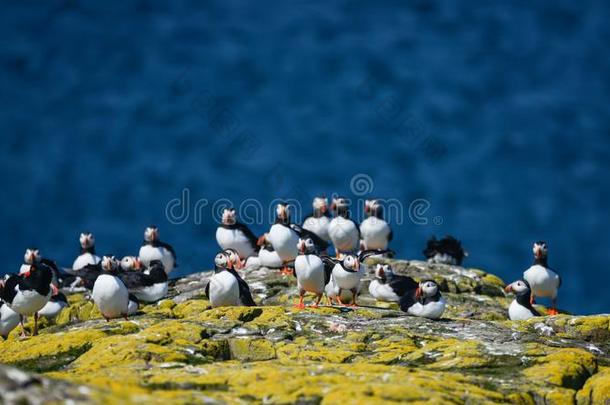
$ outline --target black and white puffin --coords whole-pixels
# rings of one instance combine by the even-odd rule
[[[392,239],[393,233],[388,223],[383,218],[383,207],[378,200],[365,200],[365,214],[367,217],[360,225],[360,231],[363,250],[374,249],[387,249],[389,243]]]
[[[71,269],[71,273],[74,274],[87,265],[92,264],[94,265],[99,263],[101,260],[101,258],[95,254],[95,239],[92,233],[88,232],[84,232],[79,235],[80,253],[79,255],[74,261]]]
[[[102,272],[95,280],[91,296],[94,302],[103,316],[108,322],[110,319],[122,317],[127,319],[129,312],[129,293],[126,286],[119,276],[119,262],[112,256],[103,256],[101,263]]]
[[[160,260],[154,260],[150,262],[150,267],[145,271],[136,271],[133,269],[125,271],[119,273],[119,277],[126,286],[130,294],[136,297],[138,302],[142,302],[151,303],[156,302],[166,297],[168,292],[168,278],[162,263]]]
[[[514,293],[516,297],[512,302],[508,309],[509,319],[514,320],[526,320],[540,315],[532,305],[531,300],[531,289],[529,283],[524,280],[518,280],[508,285],[504,290],[508,293]]]
[[[216,240],[221,249],[233,249],[238,252],[239,256],[244,260],[257,254],[260,248],[257,243],[258,239],[250,229],[244,224],[239,222],[236,217],[236,213],[235,209],[224,209],[222,216],[222,221],[216,231]]]
[[[446,302],[440,291],[438,284],[433,280],[424,280],[419,283],[417,288],[404,294],[399,301],[401,310],[408,313],[409,315],[431,319],[439,319],[444,312],[446,306]]]
[[[346,198],[340,197],[338,198],[333,198],[331,208],[335,216],[331,221],[328,228],[329,236],[335,248],[336,257],[340,259],[343,254],[354,253],[359,249],[360,239],[360,231],[357,223],[350,219],[349,202]]]
[[[301,308],[305,307],[303,300],[306,292],[310,292],[316,294],[317,300],[311,307],[318,307],[325,290],[325,286],[329,283],[334,265],[324,261],[320,256],[312,237],[305,237],[298,240],[297,248],[299,253],[295,260],[295,276],[297,279],[297,286],[299,293],[299,301],[296,307]]]
[[[468,255],[463,249],[460,241],[450,235],[438,241],[434,235],[432,238],[428,240],[426,248],[423,251],[423,253],[429,263],[433,263],[453,265],[461,266],[463,259]]]
[[[57,293],[57,287],[52,284],[53,273],[50,267],[45,264],[34,262],[29,269],[21,274],[10,276],[4,283],[0,297],[12,310],[19,314],[22,331],[21,336],[25,338],[25,330],[23,324],[24,317],[33,315],[34,319],[34,323],[33,336],[37,335],[38,331],[38,313],[47,303],[50,299],[52,295]]]
[[[548,315],[557,315],[557,300],[558,290],[561,285],[561,278],[555,271],[548,266],[548,248],[545,241],[534,242],[533,248],[534,258],[534,263],[529,269],[524,272],[523,279],[528,282],[532,292],[531,299],[533,304],[535,301],[535,297],[549,297],[552,301],[552,307],[548,311]]]
[[[417,290],[418,284],[415,280],[408,276],[396,275],[393,271],[392,266],[388,264],[377,264],[374,272],[375,277],[371,282],[369,286],[369,293],[376,299],[380,301],[394,302],[398,302],[402,296],[410,291]]]
[[[65,308],[69,306],[67,297],[63,293],[59,292],[56,294],[52,295],[49,301],[38,313],[39,316],[43,316],[50,319],[57,317],[61,311]]]
[[[302,225],[303,228],[315,234],[323,240],[327,242],[331,242],[328,232],[328,228],[331,220],[328,208],[328,199],[325,197],[315,197],[312,204],[313,208],[313,213],[305,218]]]
[[[1,300],[0,301],[0,335],[3,339],[7,339],[10,332],[19,325],[20,321],[20,316]],[[2,290],[3,280],[0,280],[0,290]]]
[[[176,254],[172,246],[159,240],[159,229],[153,225],[148,227],[147,227],[144,233],[144,241],[139,252],[139,257],[145,267],[149,267],[151,261],[156,260],[160,260],[163,264],[166,272],[169,276],[173,268],[178,266],[176,262],[177,259]]]
[[[326,294],[331,301],[335,298],[340,304],[345,305],[345,297],[342,292],[349,291],[351,294],[350,301],[352,306],[357,306],[356,302],[356,298],[361,286],[361,280],[365,273],[365,267],[363,263],[366,258],[376,255],[386,254],[393,252],[386,250],[365,250],[358,255],[352,254],[347,254],[341,259],[335,259],[327,256],[322,258],[328,265],[334,264],[332,271],[331,278],[325,289]]]
[[[215,258],[215,266],[214,273],[205,288],[205,294],[208,298],[212,307],[235,306],[256,306],[249,288],[248,284],[242,279],[234,268],[229,254],[220,251]]]

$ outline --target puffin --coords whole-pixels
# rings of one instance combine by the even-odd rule
[[[244,259],[257,255],[259,248],[257,243],[258,239],[250,229],[244,224],[239,222],[236,218],[236,213],[235,209],[224,209],[222,216],[222,221],[216,231],[216,240],[221,249],[233,249],[238,252],[239,256]]]
[[[293,262],[297,255],[297,245],[299,238],[299,234],[291,227],[290,218],[290,209],[288,205],[284,203],[278,203],[276,207],[276,217],[275,222],[271,227],[268,233],[259,238],[258,244],[263,245],[268,241],[273,250],[282,261],[283,268],[281,274],[293,274],[288,267],[289,262]]]
[[[514,293],[515,297],[508,309],[509,320],[526,320],[540,315],[532,305],[531,300],[531,295],[532,291],[528,282],[524,280],[518,280],[506,286],[505,291],[508,293]]]
[[[129,302],[130,302],[128,289],[119,276],[119,265],[114,256],[103,256],[101,263],[101,267],[102,271],[96,279],[93,286],[92,293],[92,299],[107,322],[111,319],[122,317],[128,319]]]
[[[271,269],[281,269],[284,267],[284,263],[276,251],[274,250],[272,245],[265,238],[261,238],[258,243],[262,244],[258,254],[258,264],[263,267]],[[248,264],[250,264],[252,258],[248,259]]]
[[[71,270],[66,270],[73,274],[74,274],[87,265],[92,264],[94,265],[99,263],[101,261],[100,257],[95,254],[95,239],[92,233],[88,232],[84,232],[79,235],[80,251],[80,255],[74,260]]]
[[[50,319],[57,317],[61,311],[65,308],[69,306],[67,298],[63,293],[59,292],[56,294],[52,295],[49,301],[42,309],[38,311],[38,317],[43,316]]]
[[[401,310],[408,313],[409,315],[431,319],[435,320],[440,318],[444,312],[446,306],[446,302],[440,291],[438,284],[433,280],[424,280],[419,283],[418,287],[414,290],[409,291],[402,296],[399,302]]]
[[[131,299],[136,303],[142,302],[151,303],[156,302],[166,297],[168,292],[168,278],[162,263],[160,260],[154,260],[150,262],[150,268],[143,272],[131,269],[126,271],[122,265],[125,258],[121,261],[121,266],[124,271],[119,273],[119,277],[126,286],[130,294],[135,296],[135,300]]]
[[[359,255],[351,254],[345,254],[341,260],[326,256],[321,259],[329,266],[332,266],[331,280],[329,282],[329,286],[326,290],[327,295],[332,302],[333,298],[337,300],[341,305],[345,305],[345,296],[342,294],[346,291],[351,292],[351,306],[357,306],[356,297],[360,290],[361,279],[365,273],[365,267],[361,264],[367,258],[371,256],[389,253],[394,253],[388,250],[368,250],[362,251]]]
[[[159,240],[159,229],[153,225],[146,228],[144,234],[144,241],[139,252],[139,257],[144,266],[148,267],[152,260],[162,260],[166,272],[169,276],[174,267],[178,267],[176,260],[177,259],[176,254],[172,246]]]
[[[363,250],[374,249],[379,249],[383,250],[388,248],[388,244],[392,239],[393,233],[388,223],[383,218],[383,207],[378,200],[365,200],[365,214],[367,217],[360,225],[360,230]]]
[[[231,260],[230,255],[223,251],[218,253],[215,258],[215,266],[214,273],[205,288],[205,294],[213,308],[227,306],[256,306],[251,293],[249,286],[239,275],[236,271]]]
[[[21,337],[26,337],[23,321],[25,316],[33,315],[34,319],[34,328],[32,334],[34,336],[38,334],[38,313],[48,302],[52,296],[58,292],[57,287],[52,284],[53,272],[50,267],[43,263],[38,263],[34,262],[29,269],[21,274],[11,276],[6,280],[0,293],[0,297],[12,310],[18,314],[21,327]]]
[[[358,251],[360,240],[360,231],[358,225],[349,216],[349,202],[345,197],[333,198],[331,208],[335,216],[331,221],[328,228],[329,236],[335,248],[336,257],[341,258],[343,254],[352,253]]]
[[[374,273],[376,278],[369,284],[369,293],[376,299],[380,301],[393,302],[398,302],[403,295],[410,291],[414,291],[418,287],[418,283],[412,278],[407,276],[397,275],[393,272],[392,266],[388,264],[377,264]]]
[[[461,266],[463,259],[468,255],[462,247],[461,242],[452,236],[448,236],[438,241],[435,236],[434,236],[427,241],[427,245],[423,252],[424,255],[429,263],[434,263]]]
[[[327,242],[332,242],[328,233],[328,228],[331,220],[329,211],[328,210],[328,199],[325,197],[315,197],[312,204],[313,208],[313,213],[305,218],[302,224],[303,228],[315,234],[323,240]]]
[[[552,269],[548,265],[548,248],[546,242],[542,241],[538,241],[533,244],[534,263],[530,268],[524,272],[523,279],[528,282],[531,289],[531,304],[535,303],[535,297],[549,297],[552,301],[552,307],[548,311],[548,315],[557,315],[557,300],[558,290],[561,285],[562,281],[559,275]]]
[[[294,266],[295,270],[294,274],[297,279],[297,286],[299,293],[299,302],[294,307],[301,309],[305,307],[304,302],[304,296],[307,291],[316,294],[317,299],[312,307],[317,308],[325,291],[325,286],[329,283],[334,265],[331,265],[327,260],[326,264],[320,256],[315,244],[311,237],[300,238],[297,244],[299,255],[296,257]]]
[[[11,309],[7,304],[0,300],[0,336],[5,340],[7,339],[10,332],[19,325],[20,321],[20,315]],[[2,284],[5,281],[0,281],[0,291],[2,288]]]

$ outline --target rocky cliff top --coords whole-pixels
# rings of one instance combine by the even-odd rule
[[[407,316],[393,304],[375,302],[364,289],[357,309],[325,306],[296,311],[292,306],[296,296],[295,279],[265,268],[244,273],[260,306],[210,309],[202,293],[210,273],[195,274],[175,282],[169,299],[142,308],[141,313],[126,321],[105,322],[93,304],[80,295],[70,295],[71,306],[64,310],[53,324],[47,324],[37,337],[20,340],[16,330],[0,346],[0,362],[10,367],[0,367],[0,403],[24,400],[36,403],[70,400],[76,402],[184,402],[228,403],[241,402],[270,403],[368,403],[400,401],[464,403],[470,401],[494,403],[603,403],[610,398],[610,315],[541,317],[522,322],[507,321],[506,310],[512,298],[503,294],[504,281],[480,270],[412,261],[392,261],[395,271],[417,278],[435,278],[449,303],[443,319],[435,321]]]

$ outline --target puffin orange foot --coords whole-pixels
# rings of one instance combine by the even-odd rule
[[[547,310],[547,314],[552,316],[557,315],[559,314],[558,310],[556,308],[552,308]]]

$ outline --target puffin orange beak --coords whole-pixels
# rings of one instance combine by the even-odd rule
[[[422,294],[422,290],[421,287],[418,287],[416,290],[415,295],[417,299],[421,298]]]
[[[54,296],[58,294],[59,292],[58,288],[53,284],[50,285],[52,292],[52,296]]]
[[[134,268],[138,270],[140,270],[142,267],[142,263],[140,259],[138,258],[136,258],[134,264]]]
[[[30,269],[28,270],[23,274],[25,278],[29,278],[31,274],[31,270]]]
[[[505,292],[508,293],[512,292],[512,285],[509,285],[505,287]]]

